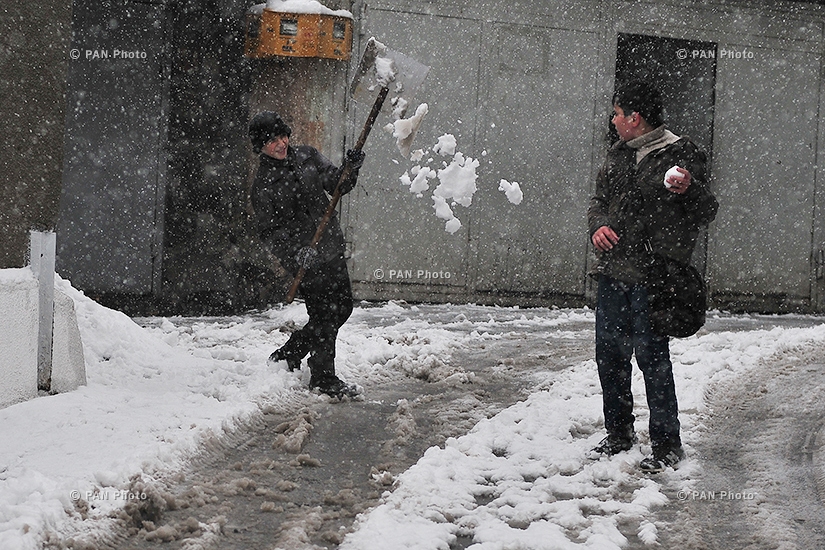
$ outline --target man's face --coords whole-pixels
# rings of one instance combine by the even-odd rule
[[[636,137],[635,133],[638,125],[637,122],[638,113],[631,113],[626,116],[622,108],[614,104],[613,108],[614,112],[611,120],[620,138],[625,141],[628,141]]]
[[[267,142],[262,149],[262,152],[268,156],[272,157],[279,160],[283,160],[286,158],[289,141],[289,137],[285,135],[281,135],[274,138]]]

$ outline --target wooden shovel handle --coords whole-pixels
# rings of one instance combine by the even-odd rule
[[[349,162],[345,162],[329,204],[309,246],[314,249],[320,241],[341,197],[340,185],[348,179],[351,173],[351,166]],[[380,112],[389,91],[389,86],[383,86],[379,92],[360,135],[353,149],[357,151],[361,151],[372,128]],[[292,303],[297,293],[300,284],[307,270],[301,266],[292,283],[285,300],[286,305]]]

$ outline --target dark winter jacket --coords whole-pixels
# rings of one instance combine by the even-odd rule
[[[259,168],[251,190],[251,198],[260,237],[269,246],[284,268],[294,274],[299,270],[296,258],[299,249],[310,244],[330,202],[329,196],[334,192],[341,170],[311,146],[289,147],[286,160],[279,160],[261,153]],[[317,247],[320,261],[326,263],[344,255],[344,237],[334,212]],[[341,186],[342,192],[346,193],[354,187],[357,174],[355,170]]]
[[[588,214],[589,233],[591,237],[602,226],[610,226],[619,236],[619,242],[608,252],[597,251],[597,261],[594,275],[603,274],[628,283],[641,283],[645,275],[648,256],[644,245],[649,235],[655,251],[684,263],[689,263],[700,230],[714,219],[719,205],[707,186],[706,175],[706,156],[688,139],[675,136],[659,126],[656,136],[661,142],[664,131],[672,140],[663,140],[662,146],[649,152],[637,163],[637,149],[620,140],[609,149],[606,160],[597,177],[595,194],[591,199]],[[665,172],[676,164],[691,173],[691,183],[686,194],[673,193],[664,186]]]

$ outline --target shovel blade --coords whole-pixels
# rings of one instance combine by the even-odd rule
[[[350,89],[352,97],[360,103],[369,104],[373,102],[377,92],[385,85],[389,90],[388,101],[383,104],[382,111],[395,111],[399,117],[403,117],[407,106],[411,101],[413,94],[421,85],[429,72],[429,67],[408,56],[388,48],[373,37],[368,42],[355,73]]]

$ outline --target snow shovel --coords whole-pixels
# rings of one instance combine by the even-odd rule
[[[352,97],[357,101],[363,101],[365,97],[370,97],[373,91],[378,88],[378,92],[364,126],[352,150],[361,151],[371,130],[389,95],[393,94],[390,104],[398,116],[403,116],[412,93],[423,81],[429,71],[428,67],[404,55],[389,49],[374,38],[369,39],[353,79],[350,89]],[[329,204],[309,246],[315,249],[320,241],[341,197],[340,185],[351,175],[351,165],[345,162]],[[289,304],[294,300],[299,286],[306,272],[305,267],[300,267],[285,298],[285,303]],[[412,141],[412,134],[405,139]]]

